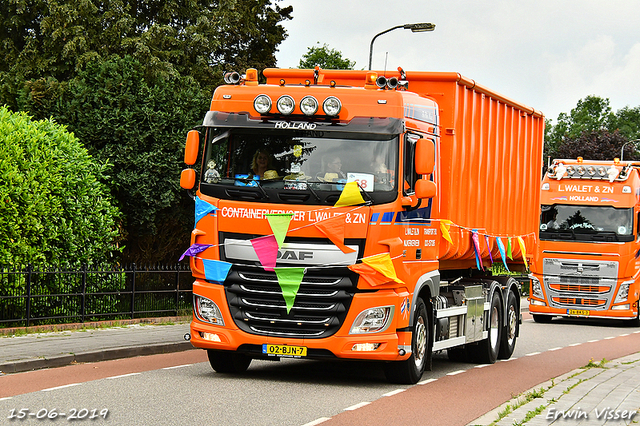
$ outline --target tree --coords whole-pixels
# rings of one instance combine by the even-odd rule
[[[629,140],[617,131],[611,133],[607,130],[600,130],[596,131],[586,131],[576,138],[566,138],[558,148],[556,158],[573,158],[582,157],[589,160],[612,160],[620,155],[622,147]],[[629,144],[626,146],[624,159],[629,160],[636,159],[637,156]]]
[[[82,262],[100,262],[113,259],[119,250],[116,244],[120,214],[114,205],[108,189],[101,181],[108,179],[109,164],[92,158],[74,135],[52,120],[34,121],[25,113],[12,113],[5,107],[0,107],[0,224],[0,264],[12,264],[17,265],[31,263],[68,264],[78,264]]]
[[[187,2],[176,0],[140,0],[133,2],[121,0],[6,0],[0,3],[0,57],[4,58],[0,65],[6,95],[16,75],[28,80],[52,77],[59,81],[66,81],[74,77],[90,62],[106,60],[114,56],[130,55],[146,66],[144,72],[164,75],[176,73],[191,76],[209,91],[221,82],[221,72],[225,69],[244,69],[249,66],[261,69],[274,64],[277,47],[287,36],[280,22],[291,19],[292,6],[281,8],[270,0],[192,0]]]
[[[545,137],[545,154],[554,157],[559,147],[565,139],[576,139],[585,132],[590,133],[607,129],[611,131],[610,126],[614,116],[609,105],[609,100],[594,96],[587,96],[586,98],[579,100],[575,108],[571,110],[570,114],[560,113],[558,117],[558,123],[554,126],[548,125]]]
[[[128,56],[124,58],[90,64],[77,77],[69,82],[64,94],[50,111],[54,117],[69,124],[69,129],[81,139],[96,158],[115,165],[109,184],[125,217],[124,226],[126,241],[125,255],[128,261],[176,261],[184,247],[184,242],[193,225],[193,203],[179,186],[180,172],[183,166],[184,145],[187,132],[204,117],[210,98],[192,78],[172,76],[145,78],[143,65],[133,58]]]
[[[617,111],[610,125],[610,130],[617,130],[630,140],[635,140],[640,139],[640,106],[633,108],[627,106]]]
[[[191,0],[187,1],[125,0],[8,0],[0,2],[0,77],[0,105],[6,104],[40,119],[53,117],[76,134],[96,158],[114,163],[114,174],[109,184],[125,216],[122,223],[126,247],[124,253],[127,261],[175,261],[193,224],[193,203],[178,186],[186,131],[201,122],[215,87],[222,82],[223,71],[276,66],[275,53],[287,34],[280,22],[291,19],[292,7],[278,7],[279,0]]]
[[[317,42],[317,46],[309,47],[306,54],[304,54],[299,63],[299,68],[304,69],[311,69],[317,66],[323,69],[352,69],[355,65],[355,61],[351,61],[347,58],[343,58],[341,53],[337,50],[329,48],[326,43],[321,46]]]

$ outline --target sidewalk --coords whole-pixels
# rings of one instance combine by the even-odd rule
[[[578,369],[544,383],[519,396],[470,423],[469,425],[483,425],[507,426],[520,425],[534,426],[561,425],[619,425],[640,424],[640,352],[602,364],[598,363],[588,368]]]
[[[173,325],[135,324],[126,326],[29,334],[12,337],[0,336],[0,374],[6,374],[67,365],[76,363],[104,361],[105,360],[188,350],[194,348],[183,336],[189,332],[189,322],[181,322]]]

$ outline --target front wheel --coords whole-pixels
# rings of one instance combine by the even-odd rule
[[[502,334],[502,336],[498,358],[503,359],[509,359],[514,351],[517,337],[519,333],[519,311],[515,294],[509,290],[506,309],[506,326]]]
[[[405,384],[414,384],[418,382],[427,366],[430,366],[429,339],[430,322],[424,301],[420,298],[417,298],[416,307],[413,324],[412,345],[412,351],[411,355],[407,360],[391,362],[385,364],[384,369],[386,378],[391,382]]]
[[[253,359],[243,354],[229,351],[223,351],[207,350],[209,362],[211,366],[216,372],[221,373],[236,374],[245,372],[248,368],[252,360]]]

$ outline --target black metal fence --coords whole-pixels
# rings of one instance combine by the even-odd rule
[[[79,268],[60,268],[27,266],[18,268],[0,266],[0,327],[26,326],[44,324],[94,321],[96,320],[138,318],[186,314],[192,308],[192,278],[187,262],[179,264],[171,265],[138,266],[134,264],[122,267],[100,267],[83,265]]]

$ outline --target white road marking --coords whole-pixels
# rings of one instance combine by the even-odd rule
[[[64,388],[71,387],[79,385],[81,385],[81,383],[74,383],[72,384],[64,385],[56,387],[46,389],[42,389],[41,391],[46,392]]]
[[[350,407],[345,408],[344,411],[352,411],[370,404],[370,402],[361,402],[361,403],[354,405]]]

